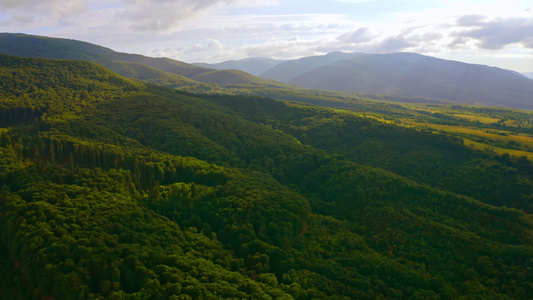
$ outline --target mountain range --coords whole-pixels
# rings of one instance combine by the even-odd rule
[[[275,66],[259,75],[263,78],[277,80],[293,85],[311,89],[329,90],[388,95],[392,96],[429,98],[467,104],[510,107],[533,110],[533,80],[517,72],[481,65],[470,64],[446,60],[410,53],[373,54],[333,52],[322,56],[315,56],[282,62],[278,62]],[[238,68],[239,64],[234,62],[233,66]]]
[[[107,48],[79,41],[20,34],[2,33],[0,37],[0,53],[19,56],[61,59],[80,59],[97,63],[123,76],[142,80],[149,83],[191,91],[210,91],[221,92],[216,87],[242,86],[303,91],[313,94],[315,90],[326,90],[378,95],[402,101],[411,98],[416,102],[427,101],[427,102],[444,101],[474,105],[497,106],[533,110],[533,80],[517,72],[491,67],[445,60],[412,53],[375,54],[332,52],[326,55],[306,57],[294,60],[278,60],[266,58],[251,58],[214,64],[190,64],[166,58],[155,58],[134,54],[120,53]]]
[[[208,68],[212,68],[220,70],[229,69],[235,69],[243,71],[251,74],[257,76],[259,76],[277,65],[281,63],[285,62],[285,60],[279,60],[268,58],[254,57],[240,60],[232,60],[214,64],[202,63],[193,63],[195,65]]]

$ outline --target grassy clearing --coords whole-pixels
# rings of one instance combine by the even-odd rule
[[[470,127],[455,126],[449,125],[444,125],[428,123],[424,123],[410,122],[414,126],[427,126],[435,129],[444,131],[448,133],[457,133],[466,134],[484,137],[493,140],[497,141],[498,140],[507,142],[512,141],[516,142],[521,143],[528,146],[533,147],[533,138],[528,136],[524,134],[518,135],[511,135],[511,132],[507,131],[499,131],[492,129],[482,129]]]
[[[528,159],[533,160],[533,152],[509,149],[491,146],[486,144],[473,141],[469,139],[464,139],[464,144],[475,149],[486,151],[490,149],[489,151],[491,151],[500,155],[507,153],[514,156],[526,156]]]
[[[454,114],[455,117],[459,119],[463,119],[472,122],[478,122],[482,124],[492,124],[501,121],[500,119],[482,116],[475,115],[461,114]]]
[[[459,120],[471,122],[472,126],[464,125],[451,125],[435,124],[430,121],[418,122],[410,118],[400,117],[395,120],[384,118],[380,116],[357,113],[360,116],[370,118],[386,123],[395,123],[398,125],[406,127],[432,129],[437,133],[443,133],[458,136],[464,139],[466,145],[484,151],[491,151],[500,155],[506,153],[515,156],[525,156],[533,161],[533,151],[528,153],[527,149],[533,149],[533,138],[531,134],[521,133],[513,133],[512,127],[517,127],[520,122],[512,119],[490,117],[476,114],[452,113],[449,110],[447,114],[452,115]],[[500,130],[493,128],[482,128],[486,125],[503,122],[510,130]],[[422,111],[432,113],[442,113],[442,111],[410,106],[415,111]],[[474,137],[483,138],[479,140]]]
[[[514,120],[508,120],[503,123],[507,126],[514,127],[518,127],[521,125],[519,124],[518,123],[518,122]]]

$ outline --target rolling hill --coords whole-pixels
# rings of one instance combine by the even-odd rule
[[[240,60],[232,60],[219,63],[194,63],[194,65],[221,70],[228,69],[234,69],[243,71],[256,76],[259,76],[268,70],[281,63],[285,60],[278,60],[269,58],[253,57]]]
[[[319,89],[389,95],[393,96],[430,98],[468,104],[510,107],[529,110],[533,109],[533,81],[516,72],[480,65],[476,65],[444,60],[411,53],[376,54],[344,53],[333,53],[325,56],[308,57],[282,63],[265,72],[261,76],[266,78],[278,80],[291,84],[311,89]]]
[[[14,299],[201,299],[329,299],[528,299],[533,292],[533,231],[532,206],[533,167],[517,158],[472,150],[459,138],[387,123],[357,115],[350,111],[309,106],[251,96],[190,94],[125,78],[88,61],[0,56],[0,293]]]
[[[361,53],[354,53],[332,52],[323,56],[316,56],[306,57],[281,63],[260,75],[261,77],[278,80],[284,82],[288,82],[299,75],[304,74],[318,68],[334,63],[345,60],[349,60],[355,57],[362,55]]]
[[[22,34],[0,33],[0,53],[25,57],[36,57],[56,59],[68,59],[85,60],[97,63],[125,77],[143,80],[150,83],[172,87],[189,86],[202,83],[213,83],[224,87],[227,82],[237,84],[262,85],[267,84],[271,86],[286,86],[279,82],[269,81],[241,72],[218,70],[205,68],[166,58],[155,58],[134,54],[120,53],[107,48],[80,41]],[[216,72],[216,76],[205,74]]]

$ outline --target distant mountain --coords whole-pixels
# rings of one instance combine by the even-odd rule
[[[499,106],[533,110],[533,81],[525,76],[516,72],[491,67],[444,60],[411,53],[373,54],[333,52],[323,56],[306,57],[297,60],[283,61],[264,58],[254,58],[217,64],[209,68],[165,58],[154,58],[141,55],[116,52],[111,49],[80,41],[19,34],[0,33],[0,53],[14,56],[85,60],[97,63],[123,76],[162,86],[183,88],[193,91],[209,90],[216,86],[243,85],[262,87],[287,88],[293,85],[311,89],[316,89],[353,92],[363,94],[380,94],[386,97],[417,98],[434,99],[469,104]],[[258,77],[246,72],[258,73],[269,68]],[[226,67],[232,70],[218,70]]]
[[[258,76],[270,69],[281,63],[285,62],[285,60],[279,60],[268,58],[256,57],[239,60],[232,60],[219,63],[210,64],[206,63],[195,63],[193,64],[202,67],[216,69],[220,70],[229,69],[234,69],[243,71],[249,73],[253,75]]]
[[[216,83],[224,87],[226,83],[239,84],[285,86],[279,82],[269,81],[241,72],[218,70],[201,67],[167,58],[154,58],[141,55],[116,52],[108,48],[80,41],[22,34],[0,33],[0,53],[5,54],[26,57],[35,57],[55,59],[71,59],[91,61],[101,65],[123,76],[142,80],[147,82],[171,87],[188,86],[203,83]],[[207,75],[216,71],[217,76]]]
[[[319,89],[378,94],[406,97],[418,97],[438,99],[469,104],[499,106],[524,109],[533,109],[533,81],[516,72],[481,65],[477,65],[439,59],[412,53],[375,54],[345,53],[334,52],[324,56],[308,57],[282,63],[262,74],[261,77],[278,80],[294,85],[312,89]]]
[[[280,64],[260,75],[260,76],[264,78],[278,80],[284,82],[288,82],[292,79],[302,74],[333,63],[344,60],[349,60],[365,54],[357,53],[332,52],[324,56],[317,56],[305,57],[300,59],[288,61]]]
[[[530,73],[522,73],[523,75],[529,78],[533,79],[533,72],[528,72]]]

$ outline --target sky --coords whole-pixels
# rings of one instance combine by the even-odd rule
[[[477,0],[465,1],[443,0],[153,0],[0,0],[0,32],[22,33],[74,39],[97,44],[117,51],[157,57],[167,57],[186,62],[206,62],[211,63],[253,57],[269,57],[277,59],[294,59],[306,56],[322,55],[332,51],[375,53],[412,52],[452,60],[488,65],[523,72],[533,72],[533,0]]]

